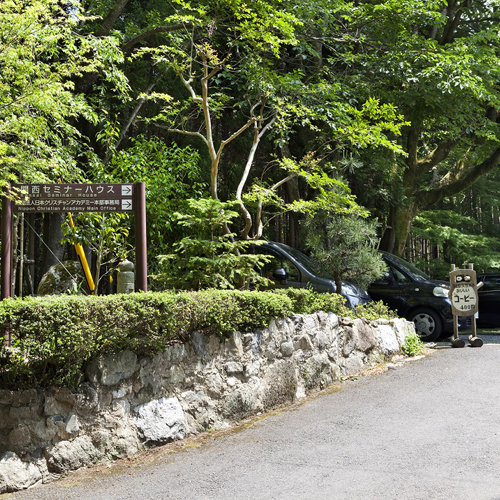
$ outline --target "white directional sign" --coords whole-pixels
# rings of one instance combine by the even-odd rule
[[[132,196],[132,189],[133,185],[131,184],[123,184],[125,185],[121,185],[121,192],[122,196]]]
[[[126,211],[131,210],[132,210],[132,201],[131,199],[129,200],[121,200],[121,206],[122,210]]]

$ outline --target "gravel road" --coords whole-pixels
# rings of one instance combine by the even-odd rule
[[[248,423],[239,429],[160,448],[137,459],[124,461],[112,467],[103,466],[75,473],[60,481],[0,498],[52,500],[116,500],[139,499],[211,500],[322,499],[349,500],[441,500],[500,500],[500,351],[499,336],[488,335],[482,348],[452,349],[448,343],[438,344],[426,358],[390,367],[387,371],[344,382],[339,390],[326,393],[290,409]]]

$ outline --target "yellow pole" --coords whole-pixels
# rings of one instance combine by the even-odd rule
[[[85,274],[86,280],[90,290],[91,295],[97,295],[97,290],[96,292],[95,286],[85,254],[83,248],[79,242],[74,244],[77,255],[80,259],[81,264]],[[75,228],[72,217],[70,213],[68,213],[69,221],[71,228]]]

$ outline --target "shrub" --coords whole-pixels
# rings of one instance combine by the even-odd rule
[[[358,304],[355,309],[355,315],[358,317],[363,317],[370,321],[380,318],[393,319],[398,317],[397,314],[381,301],[376,302],[371,302],[367,304]]]
[[[246,331],[266,327],[272,319],[288,316],[293,313],[308,314],[318,310],[331,311],[341,316],[369,314],[370,306],[357,312],[346,309],[342,296],[335,294],[319,294],[305,289],[295,290],[260,291],[208,290],[196,292],[166,292],[122,294],[94,297],[86,296],[56,296],[40,298],[8,299],[0,302],[0,336],[9,331],[12,337],[11,346],[0,348],[0,386],[13,388],[56,385],[76,386],[81,382],[86,362],[97,353],[109,353],[130,350],[140,355],[152,355],[165,349],[170,343],[188,341],[191,331],[228,336],[233,330]]]
[[[402,349],[403,353],[409,356],[415,356],[420,355],[424,353],[424,345],[420,337],[414,333],[410,333],[406,337]]]

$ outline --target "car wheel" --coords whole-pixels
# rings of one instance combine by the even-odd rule
[[[414,322],[417,335],[419,335],[422,341],[427,342],[431,342],[436,340],[440,337],[442,330],[442,324],[441,319],[437,313],[430,309],[418,309],[411,313],[408,319]]]

